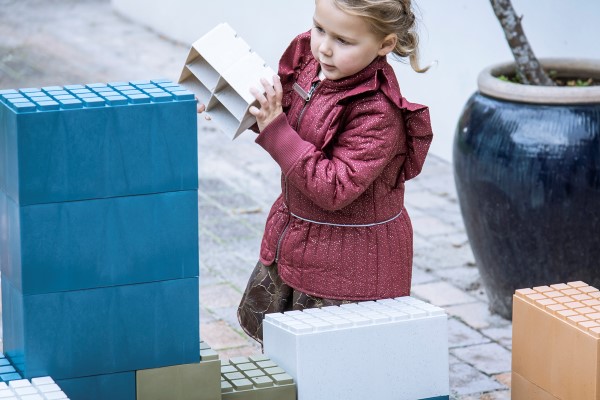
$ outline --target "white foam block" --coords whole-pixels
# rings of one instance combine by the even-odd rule
[[[234,138],[254,124],[256,120],[248,111],[250,106],[258,104],[250,92],[251,86],[263,92],[263,87],[260,81],[262,77],[272,84],[272,77],[276,74],[226,22],[217,26],[193,43],[178,81],[182,86],[191,91],[206,105],[206,112],[223,131]]]
[[[264,352],[275,362],[287,371],[296,381],[299,400],[352,400],[377,399],[416,400],[449,395],[449,372],[448,357],[447,316],[443,309],[410,297],[398,298],[332,307],[280,314],[267,314],[263,324]]]

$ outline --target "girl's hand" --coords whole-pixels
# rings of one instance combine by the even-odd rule
[[[197,106],[197,113],[199,114],[203,113],[206,109],[206,107],[203,103],[202,104],[196,96]],[[211,120],[210,116],[206,115],[203,117],[207,120]]]
[[[270,85],[266,79],[260,79],[265,91],[264,95],[255,88],[251,88],[250,91],[259,103],[260,105],[260,109],[254,106],[250,107],[249,112],[256,118],[259,129],[261,131],[283,112],[282,105],[282,86],[278,75],[273,75],[273,85]]]

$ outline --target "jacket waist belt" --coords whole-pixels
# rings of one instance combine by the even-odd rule
[[[376,222],[363,224],[347,224],[333,223],[321,221],[317,221],[306,218],[299,216],[294,213],[290,211],[291,215],[296,218],[304,221],[317,224],[324,225],[343,227],[368,227],[380,225],[390,222],[398,218],[402,213],[402,209],[399,213],[392,217],[383,221]]]

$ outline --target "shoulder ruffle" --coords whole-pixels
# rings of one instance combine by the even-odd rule
[[[307,31],[294,38],[280,59],[279,68],[279,74],[283,89],[283,95],[282,104],[284,108],[289,106],[291,102],[293,90],[293,85],[296,80],[298,75],[303,68],[313,59],[310,47],[310,31]]]

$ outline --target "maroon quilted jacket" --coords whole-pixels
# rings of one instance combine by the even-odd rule
[[[291,287],[316,296],[336,299],[365,300],[409,295],[412,267],[412,226],[404,205],[404,182],[420,172],[432,138],[428,108],[405,100],[402,96],[393,70],[384,57],[379,57],[358,74],[336,81],[326,80],[318,82],[319,65],[310,52],[310,31],[296,37],[282,57],[279,70],[284,92],[283,103],[284,113],[274,120],[258,135],[256,142],[266,149],[282,169],[282,193],[274,203],[268,217],[261,245],[260,260],[267,266],[277,261],[281,278]]]

